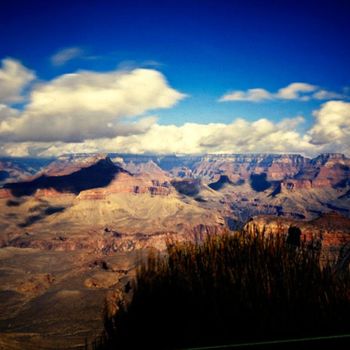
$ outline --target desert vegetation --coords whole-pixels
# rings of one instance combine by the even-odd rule
[[[112,318],[106,318],[105,334],[95,347],[99,349],[123,349],[142,348],[177,349],[204,346],[326,335],[343,334],[350,331],[348,320],[350,309],[350,277],[348,269],[339,271],[329,263],[320,263],[320,251],[301,241],[299,246],[291,244],[283,236],[269,237],[236,233],[209,237],[202,242],[168,243],[166,255],[150,254],[147,260],[139,267],[134,285],[133,297],[130,303],[121,304],[121,311]]]

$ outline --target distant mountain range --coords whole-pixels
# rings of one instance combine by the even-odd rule
[[[323,212],[333,210],[348,216],[350,215],[348,200],[350,196],[350,159],[341,154],[320,154],[312,159],[292,154],[281,155],[277,154],[248,154],[184,156],[120,155],[121,154],[99,155],[80,154],[63,156],[53,160],[43,159],[7,159],[0,162],[0,173],[3,183],[2,196],[8,196],[10,191],[13,196],[33,195],[38,190],[52,190],[78,194],[83,191],[95,189],[100,194],[102,187],[105,196],[110,192],[148,192],[154,194],[168,194],[172,191],[194,199],[198,202],[208,203],[210,197],[212,202],[213,192],[222,197],[219,201],[231,207],[233,217],[237,220],[243,222],[250,216],[258,214],[272,214],[303,219],[313,218]],[[115,176],[120,172],[128,173],[128,180],[118,181]]]

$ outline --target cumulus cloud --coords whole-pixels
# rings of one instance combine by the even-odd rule
[[[311,156],[324,152],[342,152],[350,156],[350,103],[339,101],[328,101],[318,110],[314,112],[315,121],[312,127],[305,133],[298,131],[299,126],[304,122],[304,118],[300,116],[275,122],[264,118],[252,121],[242,118],[235,119],[230,124],[220,123],[201,124],[197,123],[186,123],[180,126],[172,125],[161,125],[154,123],[144,133],[109,138],[91,139],[78,143],[53,142],[19,143],[8,143],[2,146],[1,153],[9,155],[26,155],[55,156],[66,153],[95,152],[146,153],[167,154],[242,153],[299,153]]]
[[[28,153],[35,152],[41,156],[55,156],[60,154],[76,152],[99,152],[97,151],[128,153],[186,154],[222,153],[267,152],[290,153],[290,152],[316,154],[318,148],[309,142],[309,137],[302,135],[296,131],[290,129],[296,127],[305,120],[301,116],[290,119],[285,119],[278,123],[274,123],[264,118],[252,122],[241,118],[234,120],[231,124],[217,123],[204,124],[194,123],[187,123],[181,126],[153,124],[145,133],[137,135],[121,136],[110,139],[102,139],[90,140],[80,143],[64,143],[46,144],[46,148],[41,144],[31,145],[31,149],[28,149]],[[13,147],[10,151],[14,152],[17,148]]]
[[[346,95],[339,93],[324,90],[320,90],[316,92],[311,96],[315,99],[322,100],[340,99],[343,99],[347,97]]]
[[[29,83],[35,79],[35,73],[25,67],[18,61],[10,58],[2,59],[2,66],[0,69],[0,103],[5,104],[10,104],[19,102],[23,101],[23,96],[22,94],[24,89]]]
[[[257,102],[271,99],[274,97],[271,93],[264,89],[260,88],[256,88],[254,89],[249,89],[246,91],[242,91],[240,90],[231,92],[223,96],[219,99],[220,102],[229,101],[246,101]]]
[[[15,109],[3,104],[0,104],[0,131],[2,127],[1,124],[10,118],[14,118],[18,116],[19,115],[19,111],[16,109]],[[3,124],[3,127],[5,127],[5,124]]]
[[[15,60],[3,60],[3,67],[0,72],[0,91],[0,154],[12,156],[56,156],[63,153],[90,152],[152,153],[163,154],[175,153],[182,154],[265,152],[290,153],[301,153],[313,156],[322,152],[343,152],[350,155],[350,103],[336,100],[325,102],[314,114],[314,123],[307,132],[301,133],[298,126],[305,121],[301,116],[276,122],[263,118],[253,121],[242,118],[235,119],[230,124],[218,123],[201,124],[197,123],[186,123],[180,126],[157,124],[155,116],[149,115],[152,110],[171,107],[186,96],[170,86],[163,74],[153,69],[137,68],[126,70],[120,69],[103,73],[84,71],[59,76],[55,79],[32,86],[26,104],[21,108],[16,108],[10,104],[20,100],[23,89],[31,80],[35,79],[35,74]],[[263,89],[251,89],[247,91],[236,91],[230,100],[262,101],[268,99],[301,99],[310,98],[321,99],[334,97],[333,93],[305,83],[293,83],[273,94]]]
[[[170,87],[165,78],[160,72],[150,69],[135,69],[130,71],[122,71],[118,70],[105,73],[82,71],[72,74],[65,74],[51,81],[38,85],[32,90],[29,102],[19,116],[15,117],[9,116],[0,126],[0,137],[9,141],[39,141],[43,142],[54,141],[77,142],[89,139],[144,133],[155,121],[155,117],[139,117],[151,109],[169,108],[186,96]],[[131,120],[130,117],[136,117],[136,120]]]
[[[291,99],[309,98],[309,96],[305,95],[305,93],[314,92],[317,88],[317,86],[305,83],[292,83],[287,86],[283,88],[279,89],[276,95],[276,98],[282,99],[286,99],[293,100]]]
[[[334,151],[335,150],[349,154],[350,152],[350,103],[342,101],[329,101],[322,105],[321,109],[314,112],[315,122],[311,129],[309,130],[308,134],[311,138],[311,143],[318,145],[322,145],[322,147],[330,151]]]
[[[108,146],[121,152],[142,153],[146,152],[153,153],[176,153],[180,154],[217,153],[272,152],[303,152],[312,151],[315,147],[308,142],[305,138],[295,131],[290,131],[289,126],[299,124],[303,119],[298,117],[294,120],[285,120],[279,123],[273,123],[265,118],[252,122],[241,118],[234,120],[231,124],[215,123],[206,124],[188,123],[181,126],[169,125],[153,125],[147,133],[140,135],[135,135],[128,137],[119,137],[112,140]]]
[[[77,47],[68,47],[70,48],[66,48],[59,51],[51,57],[51,63],[56,66],[61,66],[70,61],[76,58],[81,57],[84,53],[84,52],[81,48]]]
[[[299,82],[295,82],[290,84],[285,87],[281,88],[276,92],[274,93],[262,88],[249,89],[246,91],[239,90],[230,92],[226,94],[219,98],[219,102],[232,101],[239,101],[258,102],[270,100],[297,100],[306,101],[312,99],[324,100],[331,99],[338,99],[345,98],[345,96],[341,94],[321,89],[318,86],[306,83]]]
[[[36,156],[40,156],[40,152],[43,151],[49,147],[49,145],[46,145],[46,148],[41,147],[33,147],[32,143],[27,143],[23,142],[25,143],[8,143],[0,144],[0,154],[4,156],[13,157],[19,157]]]

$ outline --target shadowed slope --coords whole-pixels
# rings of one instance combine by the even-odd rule
[[[107,186],[114,178],[117,173],[122,172],[126,172],[125,170],[113,164],[113,163],[108,157],[98,161],[89,167],[83,168],[71,174],[59,176],[49,176],[43,175],[32,181],[7,184],[3,187],[11,190],[12,194],[17,197],[34,194],[39,189],[53,189],[59,192],[69,192],[77,194],[84,190]]]
[[[211,183],[208,186],[212,189],[216,190],[217,191],[226,186],[224,185],[230,184],[232,185],[233,183],[229,178],[227,175],[221,175],[218,181]],[[244,182],[242,179],[240,183]]]
[[[198,195],[201,189],[201,181],[198,179],[185,179],[183,180],[178,180],[180,181],[174,180],[170,183],[174,186],[178,193],[189,196],[193,196]]]
[[[271,184],[268,180],[267,182],[267,177],[266,173],[261,173],[263,174],[251,174],[250,177],[250,181],[252,189],[257,192],[261,192],[271,187]]]

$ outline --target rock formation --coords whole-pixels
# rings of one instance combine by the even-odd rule
[[[84,337],[92,337],[91,330],[95,330],[97,335],[102,328],[101,307],[106,299],[106,309],[110,315],[120,307],[121,297],[131,290],[136,267],[149,251],[162,252],[170,241],[201,240],[208,235],[219,234],[244,227],[244,233],[258,232],[269,235],[280,233],[286,237],[293,226],[302,240],[320,242],[322,252],[329,251],[336,260],[343,248],[350,244],[349,158],[338,154],[327,154],[311,159],[296,155],[276,155],[256,154],[244,155],[160,156],[111,154],[113,161],[106,155],[92,155],[81,154],[62,156],[50,163],[32,161],[34,171],[27,171],[25,177],[15,176],[0,189],[0,302],[3,312],[0,325],[6,334],[0,336],[0,347],[9,348],[14,344],[12,336],[18,339],[18,350],[25,344],[28,349],[35,349],[38,343],[44,348],[58,348],[67,344],[83,344]],[[62,334],[51,341],[45,336],[49,334]],[[9,169],[7,162],[0,170]]]

